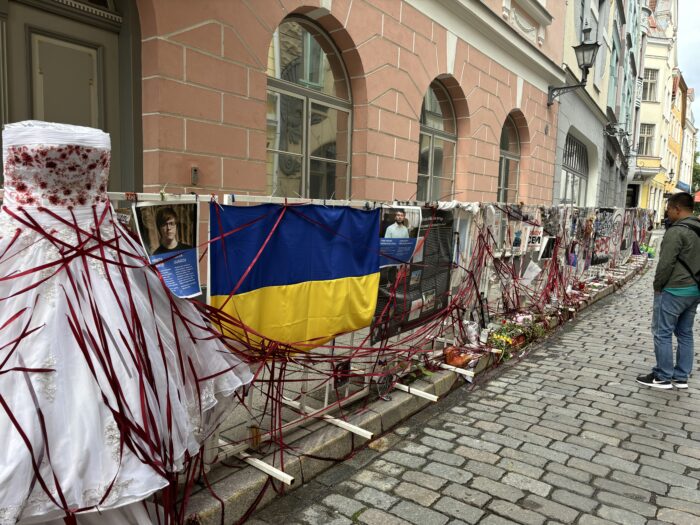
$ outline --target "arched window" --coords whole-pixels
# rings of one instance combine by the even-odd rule
[[[309,21],[295,17],[284,20],[274,33],[268,56],[267,123],[267,189],[269,194],[277,196],[315,198],[346,198],[349,194],[350,165],[351,97],[347,75],[339,53],[328,37]]]
[[[498,202],[511,203],[516,203],[518,198],[519,169],[520,165],[520,142],[517,127],[512,117],[509,115],[506,119],[502,131],[500,142],[499,172],[498,191],[497,198]]]
[[[431,85],[424,99],[421,111],[420,122],[420,146],[418,166],[418,177],[416,198],[420,201],[432,201],[446,199],[452,197],[455,167],[456,137],[456,125],[453,108],[448,94],[444,87],[435,80]]]
[[[571,204],[581,206],[585,205],[589,171],[588,166],[588,154],[586,146],[580,141],[568,133],[567,135],[562,163],[562,172],[560,198],[561,204]]]

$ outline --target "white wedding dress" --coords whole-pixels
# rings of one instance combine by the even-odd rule
[[[156,272],[148,266],[145,252],[118,223],[106,194],[110,155],[109,135],[95,129],[30,121],[5,126],[3,134],[4,197],[0,223],[0,525],[73,521],[75,515],[78,523],[151,523],[142,500],[172,483],[173,473],[184,468],[231,405],[235,391],[253,379],[247,365],[233,355],[207,323],[194,304],[171,295]]]

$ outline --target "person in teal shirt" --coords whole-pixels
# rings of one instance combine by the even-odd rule
[[[692,370],[694,355],[693,326],[697,308],[700,303],[700,286],[695,277],[700,274],[700,220],[693,216],[693,197],[687,193],[676,193],[669,198],[667,208],[668,218],[672,224],[665,233],[662,243],[654,280],[654,299],[652,321],[652,327],[656,365],[649,374],[639,376],[636,381],[643,385],[658,389],[688,388],[688,378]],[[677,350],[675,367],[674,362],[672,337],[675,332],[677,340]]]

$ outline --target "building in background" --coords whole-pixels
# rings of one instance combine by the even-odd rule
[[[676,144],[681,139],[670,123],[679,121],[677,115],[680,110],[680,99],[674,96],[674,88],[678,86],[677,40],[676,39],[678,4],[677,0],[659,0],[650,2],[649,32],[644,61],[642,96],[636,178],[641,186],[639,205],[656,211],[656,222],[660,225],[664,212],[665,200],[664,195],[670,188],[669,184],[675,176],[679,167],[673,165],[675,155],[679,153]]]
[[[186,191],[316,198],[391,200],[469,200],[539,203],[573,203],[590,206],[642,205],[661,210],[672,164],[677,185],[684,171],[683,153],[686,149],[683,83],[674,92],[676,0],[580,0],[564,2],[529,0],[386,0],[235,0],[225,3],[203,0],[0,0],[0,33],[6,53],[0,53],[0,119],[4,122],[33,118],[94,126],[111,132],[113,146],[111,190]],[[548,106],[548,88],[580,82],[581,76],[573,50],[587,31],[601,45],[585,88],[565,93]]]
[[[635,17],[629,19],[630,26],[636,26],[629,34],[631,40],[634,44],[632,47],[637,53],[629,57],[629,61],[635,63],[636,78],[628,77],[629,81],[634,81],[634,86],[628,84],[627,88],[631,93],[633,104],[633,112],[626,128],[625,133],[630,143],[630,153],[628,161],[627,183],[625,199],[625,207],[639,207],[641,194],[640,187],[641,178],[638,171],[637,164],[638,150],[641,126],[641,107],[643,95],[644,81],[643,77],[645,69],[644,62],[648,38],[651,10],[647,0],[628,0],[629,10],[632,10],[631,3],[637,4],[638,9]]]
[[[558,134],[554,192],[554,202],[584,206],[624,206],[627,192],[627,180],[634,171],[634,157],[633,138],[636,132],[638,112],[635,105],[636,86],[643,55],[644,36],[641,22],[644,5],[640,0],[618,1],[579,0],[567,3],[564,60],[569,85],[580,81],[576,67],[576,58],[572,47],[586,38],[587,31],[600,45],[586,88],[572,91],[560,97]]]
[[[676,69],[673,73],[670,119],[669,124],[669,134],[667,142],[668,149],[666,153],[667,157],[666,164],[668,168],[666,190],[665,194],[680,192],[681,190],[677,188],[680,175],[680,168],[684,135],[683,130],[686,122],[687,104],[687,86],[680,70]]]
[[[385,200],[470,200],[550,203],[552,198],[557,121],[555,109],[547,107],[548,86],[563,84],[562,55],[565,3],[530,0],[233,0],[229,2],[178,0],[8,0],[0,2],[0,25],[10,44],[0,60],[0,98],[3,122],[34,118],[90,125],[107,129],[112,134],[115,158],[112,189],[170,191]]]
[[[682,150],[680,162],[679,176],[676,185],[677,191],[692,192],[693,170],[695,160],[697,144],[697,128],[694,122],[694,116],[692,110],[692,103],[694,102],[695,92],[693,88],[688,88],[687,95],[685,124],[683,128]]]

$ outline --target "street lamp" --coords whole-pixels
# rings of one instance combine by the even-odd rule
[[[674,179],[675,174],[673,168],[671,168],[667,176],[668,182],[672,182]]]
[[[593,66],[600,44],[589,40],[591,30],[590,26],[583,29],[584,38],[582,42],[578,45],[574,47],[578,65],[582,72],[581,82],[577,84],[563,86],[559,87],[549,86],[548,93],[548,100],[547,105],[550,106],[554,103],[554,99],[564,93],[586,86],[589,69]]]

